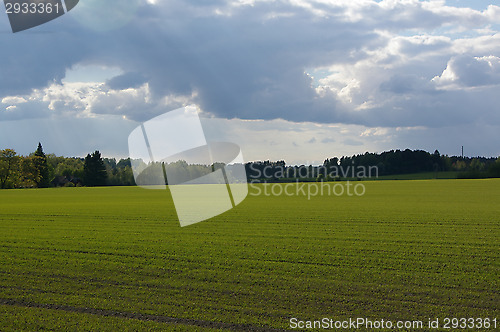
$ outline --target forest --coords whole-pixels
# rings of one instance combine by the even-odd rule
[[[367,153],[357,155],[327,158],[322,165],[287,165],[285,161],[253,161],[245,164],[248,182],[326,181],[341,180],[347,178],[376,178],[380,176],[429,172],[435,173],[444,172],[456,172],[456,178],[477,178],[500,177],[500,158],[466,157],[441,155],[437,150],[432,153],[421,150],[393,150],[380,153]],[[94,186],[135,186],[132,162],[142,162],[126,159],[104,158],[99,151],[90,152],[85,158],[77,157],[65,157],[45,153],[40,142],[37,149],[27,156],[18,155],[14,149],[0,150],[0,189]],[[155,167],[163,167],[170,172],[176,172],[187,180],[205,175],[225,165],[218,163],[207,165],[189,165],[184,160],[165,165],[160,163],[148,165],[150,172],[143,172],[142,176],[153,176]],[[152,184],[165,180],[151,179]]]

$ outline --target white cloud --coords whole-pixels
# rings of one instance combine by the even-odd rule
[[[377,128],[371,128],[366,130],[362,133],[361,134],[362,137],[379,136],[387,136],[389,132],[389,129],[387,128],[381,128],[375,127]]]
[[[447,67],[440,76],[436,76],[433,80],[439,87],[446,89],[454,89],[478,87],[493,85],[500,85],[500,58],[495,56],[473,57],[469,55],[455,56],[449,61]]]
[[[28,101],[22,97],[18,96],[9,96],[11,97],[7,97],[3,98],[1,102],[4,104],[18,104],[25,103]]]

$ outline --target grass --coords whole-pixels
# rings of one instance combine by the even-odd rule
[[[362,317],[390,320],[456,317],[499,317],[500,290],[500,179],[466,180],[365,181],[366,194],[362,196],[285,197],[250,196],[236,208],[219,216],[192,226],[180,228],[169,192],[132,187],[110,188],[72,188],[0,191],[0,331],[64,330],[86,331],[137,330],[193,330],[277,328],[288,329],[291,316],[306,320],[328,317],[335,319]]]
[[[425,172],[406,174],[384,175],[379,177],[378,179],[383,180],[415,180],[438,179],[455,179],[462,173],[454,171],[448,171],[444,172]]]

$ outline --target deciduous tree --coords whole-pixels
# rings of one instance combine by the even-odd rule
[[[12,149],[7,149],[3,150],[0,150],[0,188],[2,189],[11,188],[15,186],[18,174],[18,165],[20,157],[16,155],[18,154]]]

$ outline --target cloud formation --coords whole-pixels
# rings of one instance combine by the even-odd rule
[[[87,118],[112,115],[141,122],[185,104],[197,103],[207,116],[230,119],[284,119],[292,122],[335,123],[361,125],[370,128],[390,128],[415,127],[434,128],[484,123],[500,126],[500,117],[495,110],[499,101],[498,90],[500,83],[500,6],[491,5],[481,10],[448,6],[445,1],[345,0],[276,1],[268,0],[165,1],[141,0],[107,0],[105,5],[93,0],[75,8],[70,14],[36,29],[13,35],[3,34],[0,38],[3,60],[0,64],[0,121],[60,117]],[[63,79],[73,67],[97,66],[120,69],[121,74],[102,81],[67,82]],[[354,145],[360,140],[344,140],[345,144]],[[336,138],[322,138],[327,143]]]
[[[448,63],[446,68],[441,75],[434,78],[433,81],[441,87],[451,89],[459,89],[500,85],[500,58],[492,55],[480,57],[474,57],[470,55],[461,55],[452,58]]]

